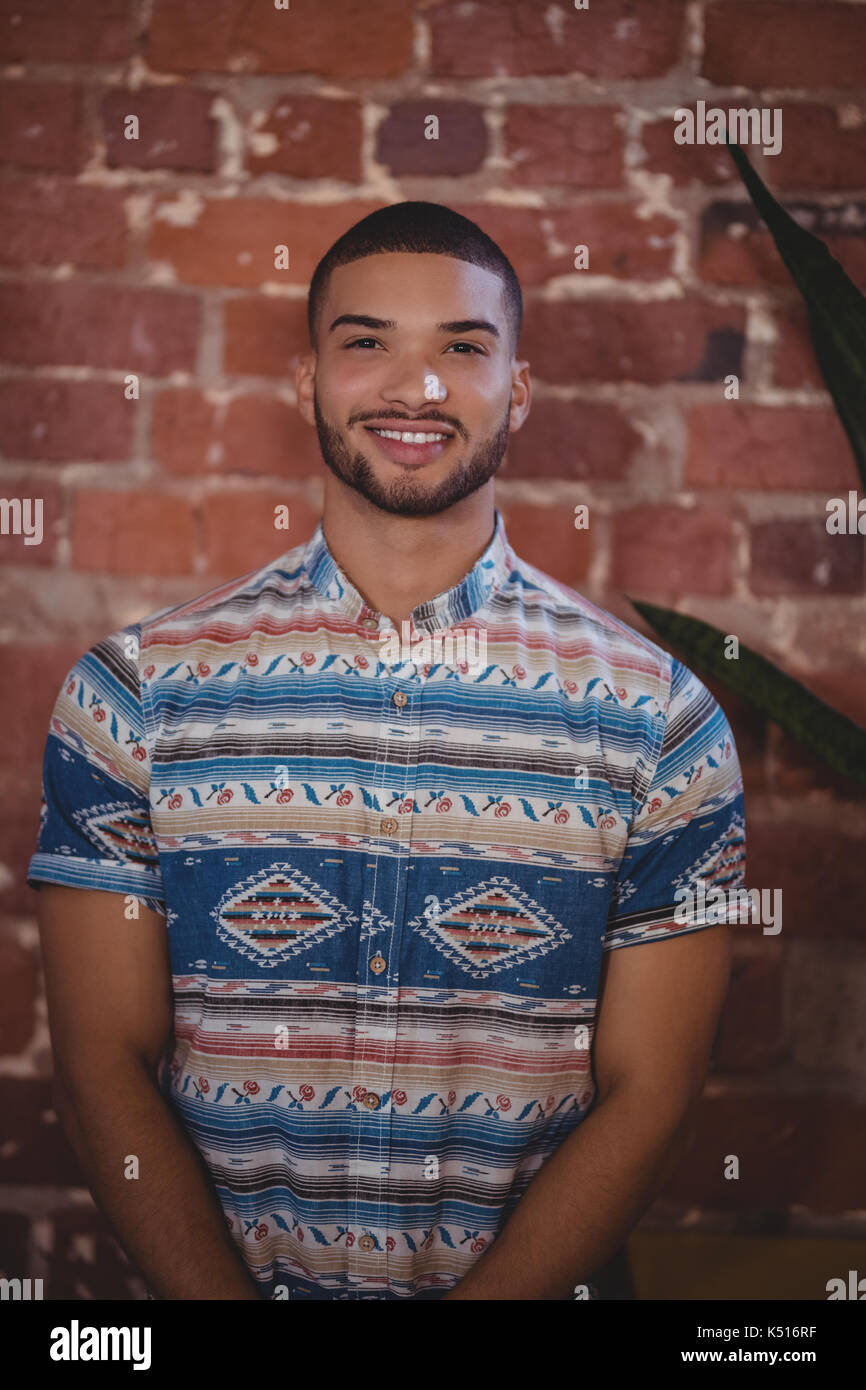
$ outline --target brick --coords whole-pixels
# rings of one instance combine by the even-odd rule
[[[431,177],[472,173],[481,168],[487,152],[487,132],[481,106],[465,101],[447,101],[436,95],[419,100],[403,102],[392,107],[377,130],[376,157],[394,176],[419,175]],[[425,137],[426,116],[437,115],[439,124],[437,140]]]
[[[822,1078],[833,1072],[843,1072],[862,1080],[866,1071],[866,1016],[862,1007],[866,992],[866,958],[860,948],[847,944],[829,954],[820,945],[800,941],[789,954],[786,971],[786,996],[787,1030],[793,1064]]]
[[[431,75],[436,78],[474,76],[540,77],[576,73],[598,78],[642,78],[660,75],[676,65],[681,51],[685,6],[682,0],[658,0],[650,7],[633,0],[610,0],[582,11],[556,7],[554,23],[548,10],[528,0],[484,0],[469,7],[458,0],[448,0],[426,10],[432,36]]]
[[[94,1206],[52,1211],[54,1241],[45,1296],[50,1300],[77,1301],[93,1300],[108,1301],[140,1301],[146,1286],[139,1271],[129,1260],[115,1238],[107,1220]]]
[[[190,296],[151,288],[141,289],[76,282],[20,284],[0,283],[0,360],[32,366],[55,364],[102,367],[160,375],[194,369],[200,314],[199,303]]]
[[[808,386],[827,389],[825,382],[816,358],[809,327],[808,315],[803,302],[777,307],[774,313],[778,339],[775,349],[773,373],[774,383],[780,387],[797,388]]]
[[[863,75],[863,54],[866,49],[866,12],[859,5],[820,0],[791,4],[783,0],[752,0],[747,4],[710,3],[705,14],[705,48],[702,72],[712,83],[742,87],[861,87]]]
[[[168,87],[160,85],[132,90],[112,88],[102,100],[100,111],[106,148],[106,162],[109,167],[131,167],[147,169],[173,168],[212,172],[217,164],[217,124],[210,114],[214,92],[187,86]],[[139,122],[139,139],[125,139],[126,117],[136,115]]]
[[[0,150],[0,162],[24,169],[41,169],[72,173],[82,169],[86,156],[83,117],[83,91],[77,84],[59,81],[53,82],[7,81],[0,84],[0,129],[4,133]]]
[[[15,1278],[25,1278],[29,1276],[29,1239],[30,1221],[28,1216],[22,1213],[1,1211],[0,1219],[0,1277]]]
[[[4,732],[4,764],[6,768],[29,768],[34,777],[33,787],[35,798],[27,812],[34,842],[38,825],[39,793],[39,776],[51,712],[62,681],[82,652],[81,646],[69,641],[38,645],[30,642],[5,643],[2,648],[3,669],[15,673],[15,684],[7,680],[0,689],[0,707]],[[22,689],[29,692],[26,699],[20,698]]]
[[[575,530],[573,502],[544,506],[509,500],[498,501],[512,546],[522,558],[568,586],[574,587],[586,578],[592,556],[592,509],[590,509],[590,526],[588,530]]]
[[[804,937],[866,939],[866,918],[860,909],[862,901],[863,859],[866,846],[862,838],[847,833],[844,819],[840,816],[834,826],[825,828],[805,820],[801,823],[767,822],[752,814],[747,824],[748,877],[750,885],[769,889],[778,888],[782,891],[783,917],[781,939]]]
[[[513,266],[523,289],[542,284],[553,276],[567,273],[572,269],[572,258],[550,250],[550,231],[545,229],[544,221],[550,210],[530,209],[490,204],[456,202],[448,202],[454,209],[474,222],[499,245]]]
[[[348,182],[360,182],[362,175],[361,162],[362,120],[360,102],[284,94],[274,102],[263,122],[249,134],[246,165],[253,174],[273,172],[304,179],[338,178]]]
[[[327,205],[288,203],[284,200],[260,198],[213,199],[199,202],[198,215],[177,220],[178,195],[168,195],[155,202],[148,249],[149,259],[169,263],[179,280],[189,284],[252,287],[266,283],[307,285],[319,260],[331,244],[353,224],[383,204],[347,201]],[[289,253],[289,269],[275,269],[275,246],[287,245]]]
[[[105,63],[122,61],[133,57],[136,41],[136,12],[120,0],[65,0],[61,8],[50,0],[29,0],[25,6],[14,0],[0,0],[0,61],[7,63]]]
[[[628,420],[615,406],[602,402],[566,401],[549,398],[536,401],[521,429],[510,436],[507,462],[501,472],[507,478],[622,480],[625,476],[633,455],[640,443],[640,436]]]
[[[866,1107],[842,1095],[824,1094],[817,1090],[801,1094],[762,1092],[750,1094],[704,1096],[694,1110],[695,1138],[663,1192],[663,1197],[720,1212],[770,1212],[779,1220],[795,1206],[819,1214],[842,1214],[862,1206],[862,1153],[866,1138]],[[735,1181],[725,1178],[726,1156],[733,1154],[739,1158],[739,1178]]]
[[[257,296],[238,296],[224,301],[224,366],[227,373],[281,378],[283,380],[293,373],[301,357],[310,351],[305,300]]]
[[[673,115],[645,123],[642,128],[641,139],[647,160],[639,167],[651,172],[670,175],[675,185],[679,187],[695,182],[708,185],[717,185],[739,180],[739,175],[725,147],[713,145],[678,145],[674,139],[674,132],[678,123]],[[696,103],[687,103],[681,109],[696,111]],[[785,136],[787,136],[787,110],[783,122]],[[774,158],[771,168],[775,169],[777,162]]]
[[[690,487],[724,487],[748,489],[817,490],[826,493],[827,489],[856,487],[856,468],[848,439],[832,407],[761,406],[734,400],[692,407],[687,414],[689,441],[683,482]]]
[[[265,393],[248,393],[234,397],[224,408],[217,408],[193,388],[160,392],[155,404],[153,431],[153,452],[161,467],[169,473],[245,473],[307,480],[321,462],[316,431],[305,423],[294,405]]]
[[[846,127],[840,123],[840,111],[834,107],[813,103],[783,103],[783,137],[781,150],[766,163],[767,174],[777,188],[793,187],[808,190],[862,189],[866,184],[866,124]]]
[[[524,291],[561,275],[596,274],[625,279],[653,279],[670,273],[675,224],[661,213],[645,219],[638,216],[634,205],[586,203],[573,207],[539,210],[463,203],[450,205],[475,222],[497,242],[514,267]],[[587,245],[590,265],[586,271],[574,271],[574,246]],[[525,313],[525,322],[536,311],[534,306]]]
[[[71,533],[72,564],[81,570],[111,574],[191,574],[194,568],[197,540],[193,507],[185,497],[149,491],[111,491],[82,489],[75,495]]]
[[[207,24],[202,25],[199,0],[156,0],[148,35],[147,63],[151,70],[220,72],[252,74],[300,73],[353,79],[398,76],[413,65],[413,29],[411,9],[401,0],[378,0],[374,16],[364,0],[335,0],[308,13],[294,9],[276,11],[275,6],[251,7],[246,0],[210,0]]]
[[[77,1160],[54,1113],[51,1082],[44,1079],[24,1079],[2,1076],[0,1080],[0,1106],[4,1115],[4,1143],[0,1152],[0,1184],[6,1186],[15,1183],[30,1186],[49,1184],[80,1186],[85,1185]]]
[[[9,458],[49,461],[102,461],[127,459],[130,453],[134,416],[139,403],[125,400],[122,383],[18,377],[0,381],[0,451]]]
[[[20,478],[16,480],[8,479],[0,486],[0,492],[7,501],[18,500],[22,505],[20,519],[10,516],[10,527],[17,523],[22,529],[20,534],[0,535],[0,560],[4,565],[47,567],[54,563],[63,514],[63,502],[61,490],[56,484],[35,478]],[[42,503],[42,538],[40,544],[26,543],[23,527],[29,519],[24,515],[23,503],[30,499],[29,529],[33,532],[37,521],[34,505],[39,499]]]
[[[504,138],[512,183],[529,187],[565,185],[571,188],[620,188],[623,181],[623,133],[619,108],[612,106],[553,106],[513,104],[507,108]]]
[[[204,503],[206,550],[209,573],[227,580],[240,576],[266,564],[310,537],[321,514],[321,507],[312,507],[305,497],[289,488],[267,491],[230,491],[208,494]],[[274,526],[276,506],[287,506],[289,510],[289,530],[277,530]]]
[[[3,182],[3,198],[0,204],[0,262],[12,265],[59,265],[69,262],[83,268],[110,268],[122,266],[126,262],[128,237],[123,192],[119,190],[30,179],[10,180]]]
[[[726,285],[776,285],[790,288],[793,282],[769,232],[758,225],[759,219],[753,204],[737,203],[715,203],[705,210],[701,224],[699,262],[699,274],[703,280]],[[849,203],[840,208],[822,207],[816,203],[787,203],[787,209],[797,222],[822,240],[856,285],[866,281],[866,240],[861,232],[866,222],[866,205]]]
[[[841,801],[866,802],[866,787],[829,768],[823,760],[812,754],[779,729],[774,727],[772,736],[771,771],[772,795],[805,804],[809,802],[827,803],[831,796]],[[866,681],[862,677],[852,692],[850,676],[841,687],[845,700],[824,697],[829,704],[862,723],[866,709]],[[802,683],[817,692],[815,678],[810,674],[803,678]]]
[[[863,539],[856,535],[832,535],[827,533],[824,519],[792,520],[777,519],[756,524],[750,528],[751,561],[749,583],[753,594],[760,595],[831,593],[862,593],[864,576]]]
[[[774,1065],[779,1061],[782,1042],[782,979],[780,955],[777,949],[762,946],[760,954],[734,954],[729,992],[721,1018],[714,1051],[714,1071],[754,1071]]]
[[[631,596],[645,598],[657,593],[675,597],[681,594],[727,594],[730,589],[730,518],[724,513],[700,510],[688,510],[666,505],[648,505],[616,514],[613,524],[613,584]]]
[[[852,653],[848,647],[839,648],[835,640],[836,634],[823,616],[820,626],[820,635],[832,657],[838,660],[839,656],[846,662],[843,669],[834,666],[821,670],[799,671],[796,664],[791,671],[821,699],[830,704],[856,722],[866,723],[866,672],[862,665],[858,666]],[[803,630],[791,644],[792,652],[804,653],[815,646],[815,619],[806,619]],[[843,634],[851,635],[851,614],[840,615]]]
[[[35,1021],[34,1004],[37,986],[37,972],[34,954],[25,950],[8,930],[1,930],[0,935],[0,1055],[15,1055],[26,1047],[32,1035]]]
[[[531,361],[535,378],[552,383],[631,380],[653,384],[671,381],[719,381],[732,372],[740,376],[745,321],[743,307],[714,305],[694,298],[641,303],[628,301],[532,302],[526,317],[520,352]]]

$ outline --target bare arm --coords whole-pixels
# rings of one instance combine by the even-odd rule
[[[96,1200],[128,1254],[157,1295],[166,1299],[257,1299],[261,1298],[232,1240],[206,1166],[178,1117],[158,1089],[157,1066],[173,1031],[171,975],[165,920],[140,902],[138,920],[126,920],[122,894],[46,884],[39,891],[39,919],[55,1068],[55,1104]],[[139,1177],[124,1177],[129,1155],[138,1156]]]
[[[510,1218],[490,1248],[445,1299],[565,1299],[603,1265],[620,1246],[669,1175],[692,1105],[701,1092],[730,973],[731,940],[728,927],[720,926],[609,952],[603,962],[600,1013],[592,1052],[598,1097],[592,1112],[537,1171]]]

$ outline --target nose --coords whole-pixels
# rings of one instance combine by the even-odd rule
[[[414,414],[422,411],[432,403],[442,403],[447,397],[447,390],[437,373],[420,359],[402,361],[395,365],[392,377],[380,388],[381,399],[394,407],[402,407]]]

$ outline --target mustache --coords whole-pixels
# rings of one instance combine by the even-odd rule
[[[460,422],[441,413],[433,414],[426,414],[420,417],[409,417],[388,410],[351,417],[348,422],[349,428],[356,423],[364,424],[368,421],[392,420],[398,423],[416,426],[423,424],[441,423],[447,425],[458,433],[461,437],[465,438],[465,432]]]

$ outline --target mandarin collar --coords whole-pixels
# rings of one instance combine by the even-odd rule
[[[495,530],[490,542],[471,570],[453,587],[426,600],[412,611],[411,622],[418,630],[431,632],[447,629],[479,613],[505,581],[513,568],[515,556],[508,541],[502,514],[495,508]],[[391,627],[391,620],[370,606],[339,567],[328,546],[320,519],[304,550],[302,566],[311,584],[323,598],[335,604],[350,621],[366,629]]]

